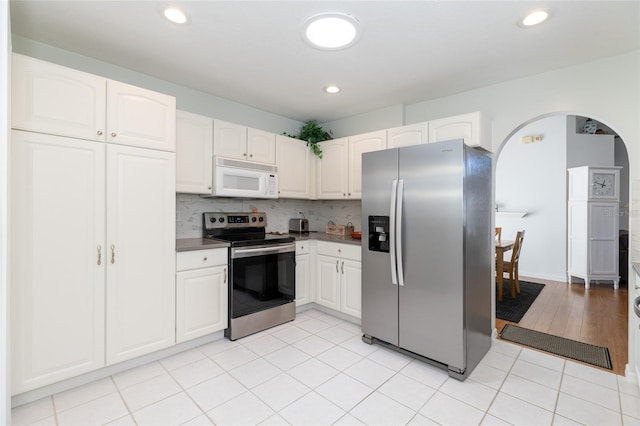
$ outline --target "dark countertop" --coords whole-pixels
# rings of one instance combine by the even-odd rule
[[[229,243],[225,241],[212,239],[200,238],[182,238],[180,239],[176,239],[176,251],[179,252],[217,248],[225,248],[229,247]],[[351,236],[345,236],[331,235],[321,232],[311,232],[307,234],[290,233],[289,235],[294,237],[298,241],[314,240],[341,243],[360,246],[361,240],[352,238]]]
[[[183,238],[181,239],[176,239],[176,251],[179,252],[217,248],[226,248],[230,245],[228,242],[220,240],[201,238]]]
[[[323,232],[311,232],[307,234],[293,233],[288,234],[292,236],[298,241],[314,240],[321,241],[334,242],[355,245],[361,245],[361,239],[355,239],[350,236],[331,235]]]

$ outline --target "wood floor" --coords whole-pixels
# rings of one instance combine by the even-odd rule
[[[628,356],[628,291],[626,283],[620,283],[620,290],[614,291],[611,283],[593,284],[586,292],[583,284],[574,283],[570,285],[560,282],[523,278],[521,280],[546,284],[541,293],[519,323],[510,323],[526,328],[578,341],[609,348],[614,374],[623,375]],[[508,321],[496,319],[496,328],[499,333]],[[510,297],[509,291],[505,291],[504,297]]]

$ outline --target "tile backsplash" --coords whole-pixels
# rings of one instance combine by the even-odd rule
[[[355,230],[361,230],[361,200],[301,200],[283,199],[269,200],[226,198],[205,198],[191,194],[177,194],[176,203],[176,238],[192,238],[202,236],[202,212],[251,212],[254,208],[259,211],[267,213],[267,231],[288,231],[289,218],[303,217],[297,213],[302,211],[309,222],[311,231],[324,231],[327,223],[331,220],[336,224],[346,224],[351,221]]]

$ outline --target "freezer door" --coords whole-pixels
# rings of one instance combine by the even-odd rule
[[[403,348],[461,370],[465,368],[464,322],[463,311],[464,290],[463,202],[464,149],[462,140],[399,148],[399,178],[404,187],[402,198],[402,241],[401,254],[405,285],[399,287],[399,346]]]
[[[363,333],[398,346],[398,286],[392,282],[392,270],[390,252],[375,251],[381,244],[370,244],[375,249],[371,251],[369,241],[364,241],[362,245],[362,317],[361,321]],[[393,185],[397,179],[398,153],[397,149],[364,153],[362,159],[362,239],[387,237],[391,244],[394,237],[394,232],[392,228],[387,235],[382,236],[379,229],[370,229],[370,222],[375,226],[381,226],[385,217],[390,219]],[[375,216],[374,220],[369,220],[370,216]]]

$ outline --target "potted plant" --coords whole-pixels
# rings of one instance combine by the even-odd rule
[[[315,120],[309,120],[301,127],[299,135],[293,135],[283,132],[284,135],[306,141],[307,145],[311,148],[312,152],[320,158],[322,158],[323,153],[318,143],[324,141],[333,139],[332,131],[325,131],[319,123]]]

